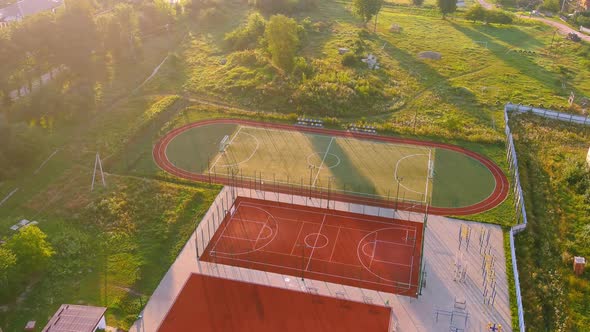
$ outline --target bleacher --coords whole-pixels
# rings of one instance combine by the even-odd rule
[[[316,119],[312,119],[301,117],[300,116],[297,120],[296,126],[297,125],[301,126],[316,127],[323,127],[324,125],[322,120]]]
[[[349,124],[348,127],[348,131],[353,132],[367,133],[372,134],[376,134],[377,132],[375,127],[371,126],[361,126],[353,124]]]

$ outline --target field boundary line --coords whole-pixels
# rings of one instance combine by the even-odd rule
[[[315,187],[315,184],[320,173],[322,169],[322,167],[328,154],[332,144],[334,140],[334,136],[331,136],[331,139],[325,152],[324,156],[320,165],[318,168],[318,171],[315,177],[313,182],[312,187]]]
[[[427,203],[428,196],[428,192],[429,182],[431,171],[431,164],[432,166],[432,172],[434,172],[434,162],[431,157],[432,153],[432,149],[430,149],[428,156],[427,174],[426,177],[426,183],[424,195],[424,203]]]
[[[332,258],[334,254],[337,244],[338,239],[341,229],[341,227],[338,227],[338,229],[336,237],[334,241],[334,246],[332,250],[331,254],[329,258],[329,262],[332,262]]]
[[[209,173],[211,173],[211,170],[214,169],[217,163],[221,158],[222,157],[224,152],[220,152],[219,154],[218,152],[218,156],[214,162],[209,169]],[[240,124],[238,130],[228,143],[228,146],[231,146],[231,144],[241,131],[242,127]]]

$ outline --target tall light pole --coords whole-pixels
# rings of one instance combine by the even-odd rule
[[[334,177],[335,176],[330,176],[328,179],[328,186],[327,203],[327,209],[329,209],[330,196],[331,186],[331,182],[333,181]]]
[[[309,186],[309,197],[311,200],[312,184],[312,177],[313,171],[315,168],[315,166],[313,165],[308,165],[309,170],[310,169]]]
[[[403,181],[403,177],[398,177],[397,174],[395,178],[397,182],[396,200],[395,209],[396,213],[398,209],[399,195],[399,189],[401,181]]]

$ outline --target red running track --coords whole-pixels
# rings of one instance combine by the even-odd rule
[[[479,154],[459,146],[443,143],[360,133],[337,130],[272,123],[266,123],[249,120],[235,119],[211,119],[188,124],[170,131],[156,143],[153,149],[153,157],[157,165],[163,170],[178,177],[194,181],[207,182],[212,181],[211,176],[187,171],[177,167],[169,160],[165,152],[168,145],[175,137],[186,131],[197,127],[214,124],[234,124],[276,129],[305,132],[343,137],[374,140],[391,143],[416,145],[429,147],[442,148],[462,153],[480,162],[492,173],[496,183],[494,191],[483,201],[469,206],[453,208],[430,206],[427,212],[437,215],[468,215],[480,213],[494,208],[505,200],[509,192],[509,182],[501,169],[493,162]],[[309,196],[309,191],[302,188],[295,188],[290,186],[269,184],[253,183],[218,175],[213,181],[220,184],[237,186],[304,196]],[[315,191],[312,196],[325,199],[329,195],[330,199],[353,203],[393,208],[395,202],[377,198],[370,198],[338,193],[330,193]],[[401,210],[418,211],[424,211],[425,207],[407,203],[401,203],[397,205]]]
[[[415,297],[418,291],[423,233],[422,223],[353,213],[242,197],[238,197],[230,211],[221,223],[200,258],[204,261],[247,268],[312,279]]]
[[[355,332],[359,331],[386,332],[390,331],[391,308],[351,301],[238,281],[197,274],[192,274],[187,280],[181,292],[159,327],[157,332],[185,332],[189,331],[212,332],[240,331],[245,332]]]

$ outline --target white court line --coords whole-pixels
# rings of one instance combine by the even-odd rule
[[[323,165],[327,156],[331,146],[334,140],[334,136],[333,135],[326,150],[324,156],[320,165],[318,168],[318,172],[315,177],[313,182],[312,187],[315,187],[315,184],[320,173]]]
[[[216,163],[220,160],[224,153],[219,151],[218,156],[212,165],[209,169],[209,173],[215,167]],[[242,128],[242,126],[240,126],[238,130],[231,139],[228,143],[228,146],[232,145],[231,144],[238,135],[240,132]]]
[[[273,208],[278,209],[297,211],[299,212],[303,211],[307,213],[324,215],[332,217],[336,217],[342,219],[349,219],[356,220],[360,221],[364,223],[370,222],[375,223],[386,225],[392,228],[409,229],[415,231],[418,226],[405,225],[396,223],[379,221],[376,220],[353,217],[347,215],[343,215],[327,213],[311,211],[309,211],[306,209],[301,209],[291,208],[280,206],[273,206]],[[256,205],[260,206],[264,206],[268,207],[269,206],[264,204],[253,202],[246,202],[242,205],[247,206],[257,207]],[[287,218],[278,217],[275,219],[296,220]],[[412,223],[423,224],[420,222],[418,222],[408,221]],[[363,229],[355,229],[361,231]],[[358,213],[351,212],[351,213],[358,214]],[[307,221],[311,224],[312,222]],[[379,218],[384,218],[383,216]]]
[[[395,289],[404,289],[408,290],[412,287],[411,283],[405,283],[394,281],[398,286],[394,286],[390,283],[393,281],[388,281],[389,283],[376,282],[362,279],[348,277],[340,275],[335,275],[333,274],[314,271],[308,271],[308,272],[316,274],[334,277],[348,280],[352,280],[357,282],[373,284],[391,287]],[[234,260],[252,264],[256,264],[278,268],[281,268],[295,271],[300,272],[300,268],[296,268],[273,264],[255,261],[240,258],[232,257],[222,257],[222,259]],[[377,278],[382,279],[387,281],[386,279],[376,276]],[[401,287],[398,285],[403,285],[406,287]]]
[[[290,255],[292,255],[294,251],[298,244],[298,240],[301,234],[303,228],[305,224],[305,222],[298,221],[301,222],[301,226],[296,239],[294,244],[290,253]],[[280,219],[279,217],[278,219]]]
[[[376,253],[377,241],[378,243],[377,236],[378,238],[378,233],[375,233],[376,237],[375,238],[373,249],[371,256],[371,259],[369,265],[369,270],[371,269],[372,261],[373,263],[374,259]]]
[[[341,229],[341,227],[338,227],[337,235],[335,241],[334,240],[334,245],[333,249],[329,258],[329,262],[332,262],[332,258],[334,254],[337,244],[338,239]]]
[[[223,238],[227,238],[240,240],[247,241],[254,241],[256,240],[245,238],[233,236],[222,235],[221,237]]]
[[[317,242],[319,238],[319,236],[317,236],[313,247],[311,253],[310,258],[307,265],[305,269],[305,271],[308,271],[309,266],[313,257],[314,252],[317,246]],[[324,215],[324,218],[317,233],[321,235],[321,231],[324,225],[324,223],[326,219],[326,215]]]
[[[213,246],[210,250],[211,251],[217,252],[216,248],[219,242],[224,235],[224,233],[233,219],[231,216],[230,218],[225,225],[225,226],[220,235]],[[238,210],[241,203],[241,201],[239,201],[236,207],[236,211]],[[216,234],[218,230],[215,230],[214,235]],[[206,247],[203,249],[205,250],[208,248]],[[210,234],[209,236],[212,238]],[[204,230],[203,228],[202,233]]]
[[[298,219],[294,219],[279,217],[274,217],[274,214],[273,217],[276,221],[301,223],[303,228],[304,224],[317,225],[319,224],[316,222],[312,222]],[[326,227],[337,227],[340,229],[345,229],[359,232],[364,233],[371,233],[375,231],[373,230],[370,231],[357,228],[342,226],[327,225]],[[416,233],[417,229],[409,229],[402,225],[391,225],[387,224],[390,228],[403,231],[405,231],[408,235],[410,231]],[[246,219],[238,218],[234,218],[235,219],[246,222],[252,223],[263,224],[262,222]],[[413,245],[391,242],[400,245],[412,246]],[[365,222],[374,222],[369,220],[359,219]],[[325,215],[336,217],[336,215],[331,215],[327,214]],[[249,203],[241,203],[245,206]],[[415,228],[415,226],[406,226],[408,227]],[[297,243],[295,243],[293,248],[295,248]],[[299,234],[300,234],[302,229],[300,229]]]
[[[396,263],[388,261],[381,260],[377,259],[373,259],[372,261],[386,264],[395,265],[406,267],[408,267],[412,268],[412,265],[406,264]],[[369,266],[370,268],[370,265]]]
[[[270,216],[267,216],[266,222],[263,225],[260,230],[256,239],[254,243],[253,250],[256,250],[256,245],[259,240],[262,233],[267,226]],[[272,230],[269,226],[269,229],[271,229],[271,236],[272,234]],[[278,225],[277,226],[278,228]]]

